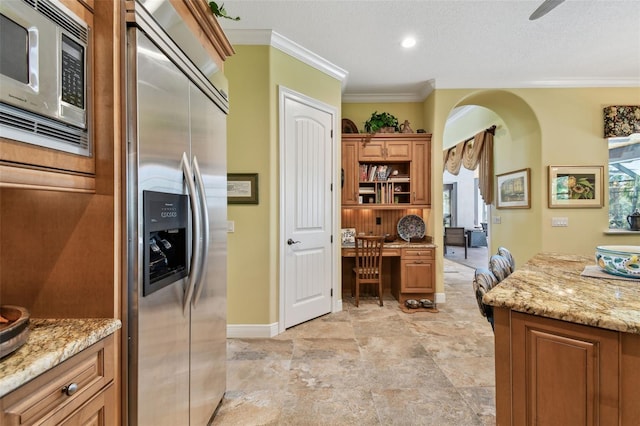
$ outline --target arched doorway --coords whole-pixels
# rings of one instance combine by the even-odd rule
[[[539,123],[530,106],[521,98],[513,93],[502,90],[485,90],[470,93],[454,101],[448,111],[442,134],[443,150],[456,144],[493,125],[497,126],[494,138],[494,175],[521,169],[531,169],[531,198],[538,200],[527,209],[497,209],[494,202],[486,208],[487,233],[488,239],[487,256],[497,251],[498,246],[507,246],[517,258],[527,259],[542,248],[540,226],[529,226],[533,224],[539,224],[542,213],[542,205],[539,201],[543,196],[545,178],[544,169],[541,163],[541,135]],[[470,226],[476,227],[482,223],[481,208],[477,206],[477,196],[473,193],[464,194],[458,184],[458,224],[460,224],[460,205],[468,205],[467,209],[472,209]],[[443,185],[446,183],[443,170]],[[459,202],[466,197],[466,203]],[[444,222],[444,205],[442,219]],[[436,223],[440,223],[436,217]]]

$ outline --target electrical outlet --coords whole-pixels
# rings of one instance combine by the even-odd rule
[[[235,222],[233,221],[227,221],[227,232],[230,233],[234,233],[235,229]]]
[[[568,217],[552,217],[552,224],[551,222],[552,227],[568,227]]]
[[[493,219],[493,223],[496,224],[501,224],[501,216],[494,216]]]

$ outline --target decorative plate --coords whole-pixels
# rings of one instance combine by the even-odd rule
[[[397,226],[398,235],[404,240],[409,242],[413,238],[423,238],[425,234],[425,224],[423,220],[420,216],[414,215],[406,215],[401,218],[398,223]]]
[[[342,133],[348,133],[352,134],[355,133],[359,133],[358,129],[354,122],[349,119],[343,117],[342,122]]]

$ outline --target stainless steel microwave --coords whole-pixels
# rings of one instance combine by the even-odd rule
[[[90,157],[92,152],[89,124],[90,112],[89,67],[90,27],[58,0],[1,0],[0,5],[0,136],[5,138]]]

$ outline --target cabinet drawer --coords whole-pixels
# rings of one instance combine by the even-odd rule
[[[113,380],[114,376],[115,353],[114,348],[114,337],[111,335],[93,345],[2,398],[0,405],[2,409],[2,424],[8,426],[55,423],[51,417],[64,418],[90,399]],[[65,391],[73,384],[78,388],[74,391]]]
[[[343,248],[342,251],[342,256],[345,257],[355,257],[356,253],[355,252],[355,248]]]
[[[402,258],[405,259],[409,258],[428,259],[434,259],[434,248],[412,248],[410,249],[403,249]]]
[[[395,248],[385,248],[387,247],[383,248],[383,256],[401,256],[401,249]]]

